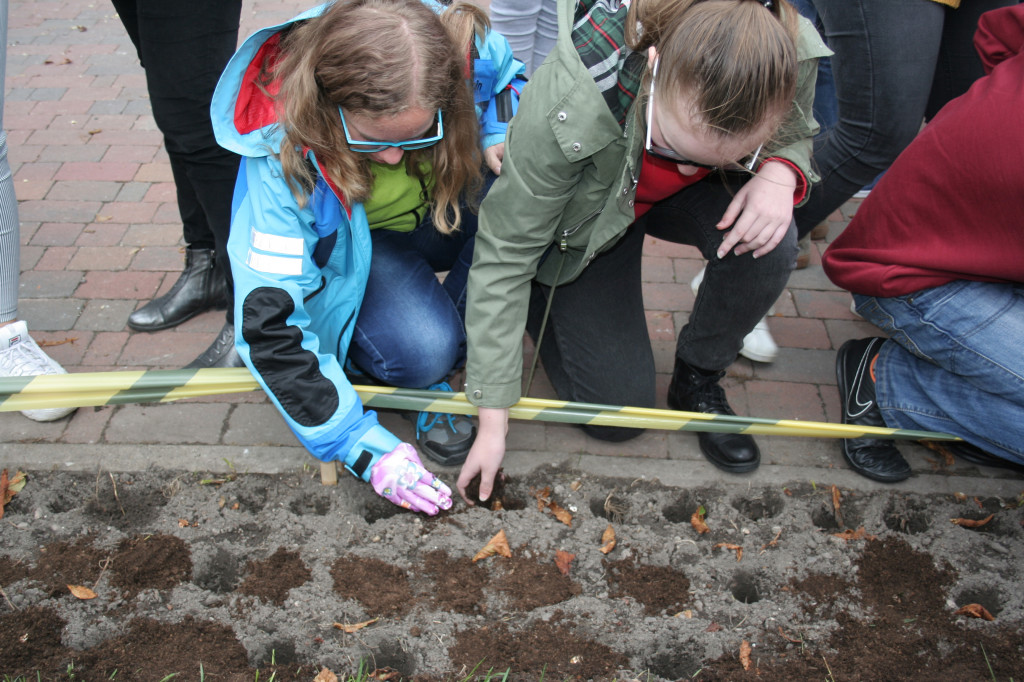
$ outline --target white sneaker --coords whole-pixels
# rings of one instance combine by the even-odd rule
[[[0,376],[9,377],[65,374],[66,370],[58,363],[47,355],[29,335],[25,321],[16,321],[0,328]],[[43,422],[60,419],[75,411],[75,407],[61,407],[59,408],[45,408],[21,411],[23,415],[33,420]]]
[[[772,363],[777,357],[779,349],[771,334],[767,324],[767,317],[760,320],[751,332],[744,337],[743,345],[740,351],[741,355],[753,361],[765,363]],[[691,281],[691,290],[696,295],[704,276],[705,269],[703,268]],[[774,305],[767,314],[774,315]]]

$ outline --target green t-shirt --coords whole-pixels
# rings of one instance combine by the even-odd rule
[[[431,191],[435,182],[428,164],[421,165],[421,170],[426,171],[424,180],[408,175],[404,161],[394,166],[371,161],[371,170],[374,180],[371,196],[364,204],[370,229],[387,229],[404,232],[412,231],[419,225],[430,210]]]

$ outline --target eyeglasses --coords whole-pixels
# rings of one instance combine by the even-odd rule
[[[383,151],[390,148],[398,148],[408,151],[420,149],[434,145],[444,137],[442,112],[439,107],[437,114],[437,132],[434,136],[397,142],[388,142],[357,140],[352,138],[348,128],[343,111],[339,105],[338,109],[347,142],[352,151],[363,153],[371,153]]]
[[[657,146],[652,143],[652,129],[654,94],[655,90],[654,83],[656,78],[659,61],[657,57],[653,67],[651,85],[647,105],[647,124],[645,150],[650,156],[681,165],[691,166],[712,171],[720,170],[727,171],[752,171],[762,150],[763,144],[758,147],[751,155],[740,161],[732,162],[721,165],[710,165],[691,160],[683,157],[673,150],[669,148]]]

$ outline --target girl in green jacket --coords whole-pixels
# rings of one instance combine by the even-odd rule
[[[522,385],[522,341],[524,328],[540,343],[539,355],[561,400],[653,407],[655,371],[642,300],[640,268],[644,234],[698,247],[709,263],[689,321],[680,333],[668,402],[672,408],[715,414],[734,414],[719,383],[749,333],[783,291],[796,257],[796,233],[791,214],[815,179],[808,160],[815,127],[812,111],[816,58],[829,53],[812,27],[782,0],[559,0],[559,43],[528,84],[508,134],[502,173],[483,203],[474,259],[469,278],[467,396],[479,409],[479,432],[457,484],[464,497],[468,482],[480,474],[480,499],[487,499],[504,455],[508,408],[519,399]],[[758,467],[760,452],[750,435],[700,433],[700,449],[712,463],[729,472],[746,472]],[[584,427],[594,437],[621,442],[640,433],[628,428]]]

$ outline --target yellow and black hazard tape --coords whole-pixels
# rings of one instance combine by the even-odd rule
[[[168,402],[184,398],[255,391],[261,388],[247,368],[101,372],[0,378],[0,412],[46,408],[115,405],[146,402]],[[680,431],[690,431],[826,438],[851,438],[866,437],[907,440],[960,440],[945,433],[781,419],[774,419],[571,402],[530,398],[523,398],[509,410],[514,419]],[[434,391],[356,385],[355,389],[366,407],[474,415],[478,409],[466,400],[464,393],[441,393]]]

